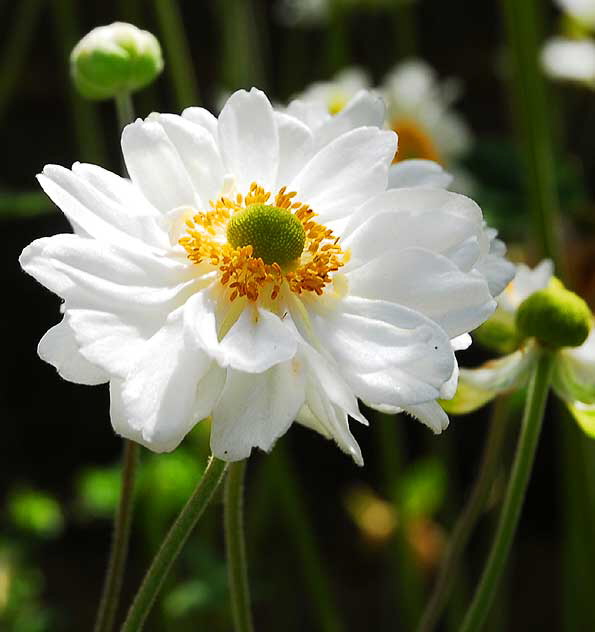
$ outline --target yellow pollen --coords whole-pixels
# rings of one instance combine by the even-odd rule
[[[398,150],[393,160],[393,163],[408,159],[422,159],[431,160],[435,162],[441,163],[441,156],[433,141],[417,122],[407,119],[394,119],[391,126],[398,136]]]
[[[186,251],[188,259],[196,264],[209,263],[220,272],[219,282],[229,290],[228,299],[232,301],[241,296],[255,302],[263,292],[268,292],[271,299],[276,299],[284,285],[297,295],[309,291],[321,296],[326,286],[332,282],[332,274],[340,269],[347,261],[347,254],[342,251],[338,239],[330,229],[314,221],[315,213],[310,207],[295,200],[296,192],[287,192],[283,186],[271,201],[271,194],[253,182],[246,196],[239,194],[233,199],[223,196],[215,201],[211,201],[209,210],[200,212],[186,222],[187,232],[179,241]],[[305,233],[305,243],[301,256],[290,265],[281,267],[277,262],[265,263],[262,258],[254,257],[252,245],[234,247],[227,241],[226,232],[230,219],[235,215],[254,205],[268,204],[290,212],[300,221]]]

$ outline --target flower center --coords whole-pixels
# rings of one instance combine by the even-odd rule
[[[332,95],[329,100],[327,105],[329,113],[334,116],[339,113],[344,109],[347,104],[348,100],[344,94],[340,92],[337,92]]]
[[[223,196],[210,203],[210,210],[197,213],[194,217],[186,222],[187,232],[179,241],[186,251],[188,259],[198,265],[206,265],[219,271],[218,282],[229,290],[229,301],[245,296],[249,301],[256,301],[263,292],[267,292],[272,300],[276,300],[283,286],[298,295],[308,291],[322,296],[326,286],[332,283],[332,275],[348,261],[348,253],[342,251],[339,240],[330,229],[314,221],[315,212],[306,205],[295,200],[296,192],[287,192],[283,186],[275,196],[272,204],[266,204],[272,195],[254,182],[246,195],[239,194],[233,199]]]
[[[421,127],[419,124],[414,121],[405,119],[397,119],[392,122],[391,128],[398,134],[398,151],[393,161],[394,163],[409,159],[425,159],[440,163],[441,159],[440,155],[433,141]]]
[[[261,258],[266,265],[276,263],[283,266],[297,259],[302,253],[305,245],[306,235],[304,228],[298,218],[287,209],[261,204],[254,204],[232,216],[227,226],[227,240],[235,249],[252,245],[252,257]]]

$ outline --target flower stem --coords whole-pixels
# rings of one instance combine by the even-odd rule
[[[491,550],[478,587],[461,627],[461,632],[473,632],[480,630],[488,614],[498,583],[507,561],[520,516],[533,464],[543,419],[555,358],[552,352],[542,349],[533,370],[526,399],[522,425],[511,475]]]
[[[313,606],[318,612],[317,630],[321,632],[341,632],[345,629],[333,597],[330,580],[326,571],[315,535],[315,531],[310,521],[307,505],[294,468],[289,455],[282,445],[278,443],[267,461],[270,465],[269,473],[273,479],[273,484],[277,492],[275,500],[281,505],[291,541],[296,547],[305,582],[306,589],[310,594]]]
[[[139,452],[139,445],[132,441],[124,440],[122,474],[120,498],[114,522],[114,526],[111,551],[101,599],[94,629],[95,632],[111,632],[118,606],[128,549],[129,538],[133,512],[135,476]]]
[[[161,33],[169,63],[166,68],[171,79],[177,105],[181,109],[190,106],[197,106],[201,104],[197,80],[181,15],[176,0],[155,0],[155,8]]]
[[[235,632],[252,632],[254,628],[251,615],[244,528],[243,506],[244,502],[244,480],[247,460],[244,460],[230,464],[225,486],[224,497],[224,512],[225,536],[229,583],[233,619]]]
[[[554,167],[554,156],[549,105],[545,81],[539,66],[540,10],[541,0],[502,0],[502,8],[510,51],[511,86],[514,109],[521,136],[522,157],[524,162],[523,174],[539,255],[553,258],[558,276],[562,274],[560,256],[558,223],[559,206]]]
[[[441,565],[431,598],[428,602],[418,628],[418,632],[430,632],[434,630],[454,588],[463,554],[473,530],[484,508],[499,466],[501,453],[506,433],[509,409],[507,398],[498,398],[495,403],[492,412],[490,427],[483,454],[478,476],[466,505],[457,522],[451,536],[445,556]]]
[[[196,489],[184,507],[165,538],[144,579],[128,613],[126,620],[121,628],[121,632],[137,632],[141,630],[155,600],[170,569],[195,526],[213,497],[223,478],[227,467],[226,463],[212,456]]]
[[[115,97],[115,102],[120,130],[130,123],[134,120],[134,108],[131,95],[129,92],[122,92]]]

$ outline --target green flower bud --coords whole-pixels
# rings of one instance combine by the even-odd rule
[[[553,282],[548,287],[531,294],[518,308],[516,316],[516,323],[519,333],[524,337],[535,337],[542,345],[554,348],[579,346],[587,339],[592,323],[592,315],[590,309],[584,300],[577,295],[564,288],[560,282]]]
[[[514,321],[514,317],[511,313],[500,310],[496,310],[496,312],[483,324],[472,332],[473,339],[481,345],[500,354],[508,354],[519,348],[519,337]]]
[[[71,74],[78,91],[86,98],[96,100],[112,98],[121,93],[133,92],[149,84],[159,75],[163,68],[163,61],[159,42],[152,34],[127,23],[116,22],[110,25],[96,28],[83,37],[73,50],[71,56]]]
[[[301,255],[305,244],[305,231],[300,221],[296,216],[286,209],[267,205],[255,204],[232,216],[227,228],[227,240],[235,248],[251,245],[253,249],[252,256],[256,258],[260,258],[267,264],[277,263],[282,266],[290,263]]]

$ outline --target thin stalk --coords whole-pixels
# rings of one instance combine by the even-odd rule
[[[396,51],[398,59],[404,59],[415,56],[418,47],[415,10],[416,12],[415,0],[394,0],[393,5],[393,13],[394,29],[396,44]]]
[[[413,629],[416,624],[423,605],[423,594],[422,579],[413,559],[413,554],[407,538],[407,525],[401,520],[396,531],[392,545],[391,558],[393,565],[393,572],[395,579],[395,591],[401,611],[405,629]],[[378,447],[380,455],[384,493],[391,502],[398,514],[400,509],[399,505],[398,488],[403,470],[404,457],[403,452],[404,438],[402,430],[402,419],[392,415],[378,414],[377,430]]]
[[[109,632],[113,629],[115,617],[118,607],[125,566],[127,557],[134,502],[135,475],[139,454],[139,445],[132,441],[124,440],[122,474],[120,498],[114,522],[114,526],[110,556],[101,599],[94,629],[95,632]]]
[[[485,445],[478,476],[465,507],[459,518],[453,531],[430,599],[418,627],[418,632],[431,632],[435,628],[456,584],[464,551],[475,526],[485,507],[500,464],[501,453],[506,435],[508,412],[509,412],[507,399],[500,398],[494,403],[488,435]]]
[[[197,487],[172,526],[147,572],[134,600],[120,632],[137,632],[141,630],[166,577],[192,531],[208,505],[211,501],[223,478],[228,464],[212,456]]]
[[[176,0],[155,0],[155,8],[160,30],[161,38],[164,44],[166,56],[166,70],[171,80],[178,108],[182,109],[191,106],[201,104],[200,96],[196,74],[194,69],[187,37],[185,32],[181,14]]]
[[[31,40],[43,6],[43,0],[24,0],[11,6],[17,7],[10,29],[8,31],[0,57],[1,61],[0,68],[0,117],[1,117],[22,75],[23,66],[30,48]]]
[[[244,528],[244,483],[247,460],[244,460],[230,464],[225,486],[224,495],[224,514],[225,536],[229,584],[233,621],[235,632],[254,632],[251,613]]]
[[[540,12],[541,0],[502,0],[502,8],[510,52],[511,87],[514,108],[521,136],[522,157],[524,162],[523,174],[528,201],[532,216],[538,257],[551,257],[556,265],[557,275],[562,274],[562,262],[560,258],[559,233],[559,205],[554,166],[554,156],[549,105],[544,76],[539,67],[539,59],[541,16]]]
[[[297,548],[299,562],[304,576],[304,583],[318,614],[317,630],[324,632],[342,632],[345,628],[332,594],[331,583],[324,566],[319,548],[316,541],[314,528],[309,519],[308,509],[289,456],[282,445],[277,444],[274,451],[267,459],[271,466],[269,472],[277,492],[275,500],[283,506],[283,513],[289,533],[289,539]]]
[[[115,102],[119,126],[121,130],[128,124],[134,120],[134,108],[130,92],[119,93],[115,98]]]
[[[507,562],[523,505],[539,439],[555,358],[554,353],[546,350],[541,350],[532,374],[525,404],[522,426],[511,474],[492,547],[479,584],[461,627],[461,632],[474,632],[481,629],[489,612],[501,575]]]
[[[107,154],[96,105],[84,100],[77,94],[73,84],[69,80],[69,89],[70,103],[76,136],[82,159],[96,164],[107,165]],[[71,51],[81,36],[76,17],[75,0],[53,0],[53,5],[57,39],[61,47],[59,51],[65,73],[69,77],[69,60]]]

